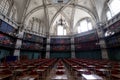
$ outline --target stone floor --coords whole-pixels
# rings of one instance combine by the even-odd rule
[[[48,75],[45,80],[51,80],[52,77],[55,76],[56,64],[52,69]],[[82,78],[75,79],[70,73],[69,71],[65,66],[65,74],[67,74],[68,78],[68,80],[82,80]],[[105,79],[102,80],[111,80],[109,79],[103,78]]]
[[[46,80],[51,80],[52,77],[55,76],[56,65],[55,65],[50,72],[51,73],[47,76]],[[68,80],[75,80],[71,75],[68,69],[65,67],[65,74],[67,74]]]

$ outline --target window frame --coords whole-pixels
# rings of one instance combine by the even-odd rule
[[[111,5],[112,1],[115,1],[113,0],[109,0],[109,2],[107,4],[111,13],[112,17],[113,17],[119,13],[120,13],[120,11],[117,13],[115,13]],[[120,1],[120,0],[117,0],[119,1]]]
[[[106,16],[107,20],[111,20],[112,18],[113,17],[111,12],[109,8],[106,12]],[[107,14],[109,11],[110,15],[110,19]]]
[[[57,34],[59,36],[63,36],[67,35],[67,30],[65,25],[58,25],[60,24],[56,25],[57,29]],[[57,28],[62,27],[62,32]],[[58,31],[59,31],[63,34],[58,34],[60,33]]]
[[[8,0],[2,0],[0,4],[0,10],[2,14],[7,15],[10,5]]]
[[[81,33],[89,31],[93,29],[93,25],[91,19],[89,18],[85,18],[81,19],[78,23],[79,23],[79,26],[77,26],[77,33]],[[82,21],[86,21],[86,27],[87,29],[83,31],[81,27],[82,27],[81,24]],[[90,28],[88,24],[91,24],[91,28]]]

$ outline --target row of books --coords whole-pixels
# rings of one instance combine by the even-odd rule
[[[119,47],[120,45],[120,20],[114,23],[108,27],[109,29],[110,30],[114,32],[115,34],[109,36],[105,38],[106,43],[107,47],[108,48]],[[105,30],[107,30],[106,28]]]
[[[115,32],[116,33],[120,32],[120,20],[116,22],[109,26],[109,28],[110,30]]]
[[[45,41],[45,38],[32,34],[28,33],[24,33],[24,38],[22,39],[35,42],[42,43]]]
[[[51,40],[51,44],[70,44],[71,43],[71,39],[69,38],[52,38]]]
[[[14,49],[15,44],[15,40],[13,38],[9,37],[4,34],[0,33],[0,45],[6,47],[13,47]]]
[[[114,35],[114,36],[106,38],[106,44],[108,48],[117,47],[119,47],[120,45],[120,35],[115,36],[117,35]]]
[[[26,49],[31,50],[44,50],[45,47],[43,47],[45,46],[38,43],[36,43],[26,42],[28,41],[25,42],[23,41],[21,49],[25,49],[28,50]]]
[[[87,35],[76,37],[75,38],[75,43],[90,42],[93,41],[98,40],[98,37],[96,33],[92,33]]]
[[[100,49],[100,46],[99,45],[95,45],[97,44],[93,42],[89,43],[86,43],[82,44],[84,43],[75,45],[75,50],[79,51],[80,50],[91,50]]]
[[[4,33],[15,37],[15,35],[17,31],[14,27],[5,22],[1,20],[0,21],[0,31]]]
[[[56,46],[51,46],[51,51],[70,51],[72,49],[70,48],[72,47],[63,45],[60,45]]]

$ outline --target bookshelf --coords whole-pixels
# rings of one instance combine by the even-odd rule
[[[28,33],[24,33],[23,42],[22,40],[22,45],[21,49],[23,50],[27,50],[38,51],[45,51],[46,47],[46,38],[44,37],[39,36],[32,34]]]
[[[50,50],[53,52],[54,51],[58,52],[62,52],[71,51],[71,39],[69,38],[51,38],[50,46]]]
[[[0,19],[0,47],[4,48],[8,48],[13,49],[15,48],[16,40],[17,38],[15,36],[17,29],[16,29],[4,21]]]
[[[87,50],[93,50],[100,49],[100,46],[95,44],[99,42],[97,34],[94,32],[95,33],[91,33],[86,35],[78,36],[74,38],[75,42],[74,41],[75,45],[75,49],[76,51]]]

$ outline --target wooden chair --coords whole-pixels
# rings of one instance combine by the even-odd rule
[[[64,71],[56,71],[56,75],[63,75],[64,73]]]

